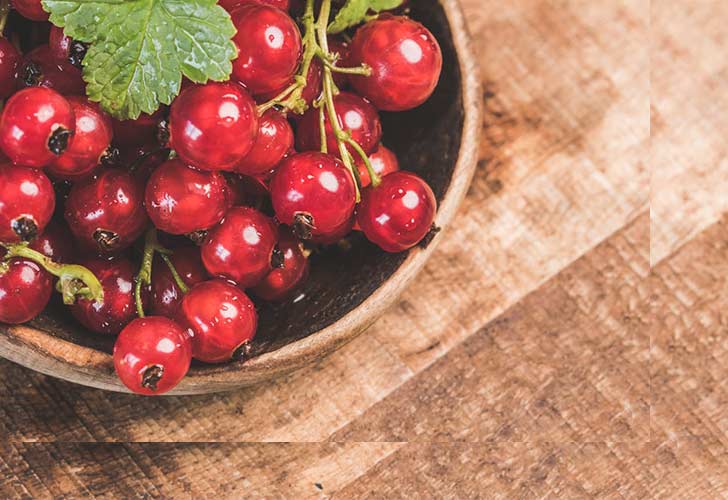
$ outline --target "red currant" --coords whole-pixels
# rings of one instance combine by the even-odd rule
[[[202,259],[206,269],[211,275],[232,280],[242,288],[253,287],[271,271],[277,237],[277,228],[270,218],[250,207],[233,207],[225,216],[221,223],[209,232],[201,248]]]
[[[48,46],[53,57],[57,62],[64,62],[68,60],[70,54],[71,46],[73,39],[65,35],[63,28],[56,26],[52,26],[50,30]]]
[[[258,129],[258,120],[255,102],[243,88],[232,83],[209,83],[190,87],[177,97],[171,106],[169,127],[170,137],[170,144],[182,160],[195,167],[206,170],[233,170],[235,165],[252,149]]]
[[[80,69],[74,66],[68,61],[56,61],[48,45],[42,45],[26,55],[19,69],[17,84],[19,88],[39,86],[51,88],[64,95],[85,95],[85,86]]]
[[[364,25],[358,29],[351,44],[349,63],[353,65],[367,64],[372,70],[371,76],[351,75],[349,80],[356,91],[371,101],[379,110],[394,111],[402,111],[414,108],[425,102],[432,94],[438,82],[442,66],[442,54],[437,40],[423,25],[406,17],[385,15]]]
[[[52,56],[55,61],[59,63],[68,63],[80,69],[82,61],[85,56],[88,47],[82,43],[75,41],[71,37],[66,36],[62,28],[55,26],[51,26],[48,45]]]
[[[81,263],[96,276],[101,283],[104,295],[102,302],[95,301],[79,297],[76,302],[70,309],[72,314],[83,326],[96,333],[111,335],[116,335],[137,316],[134,291],[135,269],[132,263],[126,259],[108,260],[93,259]],[[145,288],[142,296],[144,304],[148,303],[149,297],[149,291]]]
[[[334,104],[339,123],[343,130],[348,131],[352,137],[364,150],[368,154],[375,150],[382,136],[382,126],[377,110],[366,100],[352,93],[343,92],[334,98]],[[321,150],[321,140],[319,110],[312,108],[307,111],[300,121],[296,137],[298,151],[308,151]],[[338,143],[327,114],[325,118],[325,130],[327,138],[328,152],[340,158]],[[353,148],[347,146],[350,152],[356,158],[357,154]]]
[[[399,170],[399,163],[397,157],[391,150],[380,144],[376,151],[369,155],[370,162],[375,172],[381,177]],[[356,158],[356,163],[360,178],[362,188],[369,186],[371,183],[369,173],[364,162],[361,158]]]
[[[51,275],[34,262],[24,259],[15,258],[5,262],[0,262],[0,323],[19,324],[27,322],[39,315],[49,302],[53,289],[53,281]]]
[[[266,179],[260,176],[234,175],[227,178],[232,194],[232,198],[231,206],[246,206],[255,208],[263,206],[270,194]]]
[[[301,239],[324,238],[337,234],[351,218],[355,208],[356,188],[351,174],[341,162],[332,156],[315,152],[308,152],[292,156],[283,161],[272,178],[270,186],[272,202],[277,218],[280,222],[292,226],[296,235]]]
[[[122,330],[115,343],[113,354],[115,370],[121,381],[134,393],[145,395],[161,395],[174,388],[187,375],[192,359],[191,340],[185,331],[176,323],[168,318],[153,316],[144,318],[137,318]]]
[[[152,288],[152,303],[151,310],[154,315],[174,318],[184,295],[178,286],[169,268],[161,259],[157,259],[153,265]],[[190,287],[207,279],[207,274],[201,260],[200,251],[197,247],[183,247],[175,250],[170,259],[175,269],[186,285]]]
[[[44,167],[64,152],[75,129],[75,120],[72,106],[65,98],[52,89],[41,87],[35,87],[22,90],[13,95],[7,102],[0,118],[0,147],[10,160],[17,164],[32,167]]]
[[[47,169],[53,176],[64,179],[77,179],[91,172],[101,161],[103,157],[108,151],[112,139],[113,133],[111,118],[101,110],[98,104],[90,102],[86,97],[68,97],[75,115],[75,133],[66,150],[62,155],[54,159]]]
[[[16,243],[22,241],[30,241],[43,232],[52,217],[55,206],[55,192],[49,179],[39,170],[5,164],[0,164],[0,242],[9,243]]]
[[[193,353],[194,358],[207,363],[220,363],[244,356],[246,348],[255,335],[258,319],[253,303],[242,290],[230,283],[220,280],[213,280],[197,284],[183,297],[179,315],[180,323],[188,328],[192,335]]]
[[[385,176],[378,187],[365,189],[362,194],[362,199],[357,210],[357,222],[368,239],[388,252],[399,252],[413,247],[425,237],[432,227],[436,210],[436,201],[433,192],[424,180],[410,172],[398,171]]]
[[[0,36],[0,99],[5,99],[15,92],[16,88],[16,74],[22,59],[21,55],[12,43],[6,38]]]
[[[63,224],[52,220],[46,227],[43,233],[30,244],[30,247],[48,257],[55,262],[60,263],[70,262],[74,255],[74,247],[72,239],[69,236],[69,229]]]
[[[293,131],[285,115],[275,110],[271,109],[260,118],[257,136],[253,148],[236,166],[236,171],[243,174],[252,175],[264,174],[273,169],[293,147],[294,139]]]
[[[12,6],[25,18],[35,21],[46,21],[49,19],[49,15],[43,8],[40,0],[12,0]]]
[[[284,11],[268,5],[246,4],[234,10],[231,17],[238,32],[233,39],[238,48],[239,54],[237,59],[233,61],[233,73],[232,78],[242,83],[254,94],[264,94],[283,87],[294,75],[298,66],[302,51],[302,42],[300,33],[294,21]]]
[[[156,141],[159,124],[164,119],[166,112],[166,108],[161,108],[151,115],[145,114],[140,115],[136,120],[122,120],[112,119],[114,143],[122,147],[142,146]]]
[[[225,176],[218,172],[203,172],[187,166],[177,158],[166,162],[154,172],[147,183],[145,195],[146,208],[150,218],[156,227],[170,234],[186,234],[208,229],[218,223],[224,216],[231,203],[231,196]]]
[[[256,3],[265,5],[269,5],[280,9],[287,12],[290,6],[290,0],[220,0],[218,3],[223,7],[230,12],[234,10],[238,7],[245,4]]]
[[[138,237],[143,233],[148,221],[143,204],[144,193],[141,183],[130,173],[121,169],[107,168],[91,177],[78,182],[72,188],[65,205],[65,218],[73,233],[83,246],[101,254],[113,254],[131,246]]]
[[[283,301],[289,298],[293,292],[307,279],[309,271],[309,263],[300,241],[296,238],[286,229],[280,229],[278,248],[283,257],[282,267],[274,269],[257,285],[251,290],[255,295],[265,300],[273,302]]]
[[[146,185],[151,176],[156,170],[156,169],[167,161],[169,154],[166,150],[160,149],[158,145],[152,143],[143,145],[133,148],[125,148],[120,151],[119,165],[131,165],[134,176]]]

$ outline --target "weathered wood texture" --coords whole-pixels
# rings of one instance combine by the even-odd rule
[[[664,1],[644,2],[462,0],[482,58],[485,113],[480,167],[461,213],[421,275],[396,306],[363,335],[327,359],[272,384],[224,395],[146,400],[73,386],[0,361],[0,497],[131,495],[158,497],[421,497],[708,497],[728,495],[728,360],[726,294],[728,287],[728,218],[726,208],[723,110],[728,99],[723,32],[728,10],[723,2]],[[131,441],[234,442],[239,444],[124,444]],[[253,441],[299,442],[246,444]]]

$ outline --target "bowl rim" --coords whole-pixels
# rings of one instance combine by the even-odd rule
[[[394,272],[362,303],[327,327],[272,351],[263,353],[248,360],[243,364],[226,364],[197,370],[193,367],[188,375],[169,395],[187,395],[222,392],[258,383],[298,369],[321,357],[329,354],[361,334],[392,305],[424,266],[442,238],[442,234],[426,247],[413,250]],[[11,361],[44,374],[86,386],[118,392],[129,392],[115,376],[112,355],[65,340],[24,325],[6,327],[8,335],[0,335],[0,355]],[[436,224],[442,228],[447,228],[465,197],[477,164],[482,113],[481,84],[478,65],[462,9],[458,0],[439,0],[448,21],[460,67],[464,117],[463,130],[457,161],[447,190],[442,199],[436,215]]]

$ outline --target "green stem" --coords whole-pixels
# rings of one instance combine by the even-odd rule
[[[135,302],[138,316],[141,318],[145,317],[142,295],[142,287],[151,285],[153,258],[156,251],[161,248],[158,242],[156,229],[152,228],[147,231],[145,238],[145,243],[142,264],[135,280]]]
[[[323,100],[327,110],[330,123],[338,144],[341,159],[355,181],[356,193],[356,202],[358,203],[361,198],[357,173],[350,154],[346,146],[352,142],[354,142],[349,133],[342,129],[337,116],[334,101],[334,96],[336,89],[331,68],[324,64],[323,73]],[[319,17],[317,23],[318,42],[325,57],[330,55],[327,36],[327,29],[331,8],[331,0],[322,0]]]
[[[336,73],[340,73],[354,75],[371,76],[372,71],[370,67],[366,65],[362,65],[358,67],[341,67],[337,66],[332,62],[327,59],[322,59],[325,66],[329,68],[332,72]]]
[[[0,36],[2,36],[6,25],[8,16],[10,11],[10,0],[0,0]]]
[[[57,263],[41,253],[32,249],[25,244],[14,244],[12,245],[3,245],[7,251],[5,261],[14,258],[23,258],[35,262],[51,274],[59,278],[58,289],[63,295],[64,303],[68,305],[73,304],[78,296],[94,301],[103,302],[104,295],[102,285],[93,273],[88,269],[79,265]]]
[[[307,85],[307,78],[313,59],[320,50],[316,42],[316,33],[314,27],[314,0],[306,0],[305,10],[301,20],[305,28],[302,40],[304,51],[300,68],[292,84],[277,96],[271,100],[259,106],[257,111],[261,114],[275,106],[280,106],[289,109],[298,114],[303,114],[307,108],[307,104],[302,97],[302,94]]]
[[[325,125],[325,107],[323,103],[319,103],[319,117],[320,139],[320,148],[321,152],[325,154],[328,153],[328,146]]]
[[[161,252],[160,256],[165,263],[169,269],[172,276],[177,286],[184,295],[189,291],[189,288],[179,274],[176,268],[167,254]]]
[[[365,165],[368,173],[370,177],[372,187],[376,188],[381,182],[381,177],[377,174],[372,165],[369,157],[363,149],[357,142],[350,138],[346,141],[357,153],[361,158]],[[355,169],[356,173],[358,177],[358,170]]]

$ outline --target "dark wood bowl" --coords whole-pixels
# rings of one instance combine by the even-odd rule
[[[334,249],[312,257],[311,274],[300,301],[277,306],[260,305],[260,327],[253,348],[253,357],[245,362],[213,366],[195,363],[187,377],[172,393],[177,395],[219,392],[257,383],[299,368],[335,350],[361,333],[393,303],[429,258],[440,237],[435,237],[426,248],[419,247],[402,254],[386,254],[360,236],[354,236],[350,251]],[[449,224],[465,195],[476,165],[480,124],[480,79],[458,0],[418,0],[412,3],[412,17],[426,25],[441,43],[444,63],[442,76],[435,94],[425,105],[408,113],[383,114],[385,143],[396,152],[404,168],[418,173],[432,186],[439,203],[436,224],[443,228]],[[58,304],[30,323],[22,326],[0,325],[0,356],[42,373],[77,383],[108,390],[128,392],[115,375],[111,354],[114,339],[91,334],[80,328]]]

